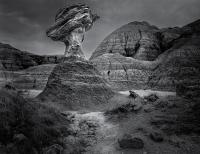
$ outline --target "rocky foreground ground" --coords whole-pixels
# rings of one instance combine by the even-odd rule
[[[111,102],[97,106],[94,108],[83,108],[77,111],[63,110],[59,110],[49,107],[35,99],[24,99],[15,92],[14,89],[8,89],[11,87],[5,87],[1,92],[1,104],[11,104],[1,109],[1,133],[2,131],[0,151],[2,154],[7,153],[14,153],[19,154],[25,152],[36,154],[39,152],[46,154],[50,153],[55,154],[59,152],[65,154],[76,153],[101,154],[105,154],[109,153],[114,154],[122,153],[129,154],[135,153],[142,154],[169,154],[173,153],[182,154],[195,154],[199,153],[200,139],[199,135],[200,131],[199,122],[199,99],[190,99],[177,96],[172,93],[166,92],[166,96],[162,91],[162,95],[158,92],[151,91],[151,93],[147,92],[139,93],[138,91],[134,92],[129,96],[128,92],[119,92],[124,94],[116,95]],[[6,115],[15,115],[16,119]],[[42,142],[37,142],[39,138]],[[26,113],[26,117],[22,116]]]
[[[83,137],[87,143],[83,149],[83,153],[92,153],[96,154],[100,153],[105,154],[109,153],[114,154],[120,153],[130,154],[134,153],[143,154],[156,154],[154,153],[162,154],[167,153],[187,154],[192,153],[196,154],[200,152],[199,149],[200,140],[199,136],[198,111],[195,111],[198,105],[198,100],[190,100],[174,96],[158,97],[152,94],[152,95],[141,98],[139,96],[135,99],[129,96],[120,96],[128,102],[123,104],[119,104],[106,109],[102,112],[91,112],[86,111],[78,112],[66,112],[64,113],[74,121],[72,125],[73,129],[77,131],[77,136],[70,136],[71,141],[74,142],[78,139]]]

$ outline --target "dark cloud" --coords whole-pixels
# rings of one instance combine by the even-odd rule
[[[114,30],[122,25],[132,21],[147,21],[150,23],[160,27],[177,26],[181,26],[191,22],[200,18],[200,0],[14,0],[16,1],[8,0],[0,0],[0,41],[11,44],[23,50],[31,51],[40,54],[62,54],[64,50],[63,44],[59,42],[53,42],[45,36],[45,32],[49,25],[53,24],[55,14],[59,8],[63,7],[66,5],[70,5],[78,3],[86,3],[102,18],[95,23],[94,27],[86,35],[86,39],[83,47],[85,52],[88,57],[102,40],[106,36]]]

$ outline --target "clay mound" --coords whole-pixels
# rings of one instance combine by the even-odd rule
[[[2,64],[1,59],[0,62],[0,87],[1,87],[5,84],[6,80],[6,77],[5,70]]]
[[[148,80],[148,76],[150,75],[151,71],[154,67],[150,61],[142,61],[128,57],[125,57],[117,53],[113,54],[107,53],[109,54],[104,54],[98,57],[93,60],[92,61],[95,66],[101,73],[104,78],[108,80],[114,90],[122,90],[133,89],[131,88],[136,87],[139,89],[144,87]]]
[[[14,81],[13,81],[16,88],[21,89],[40,89],[38,90],[44,89],[48,80],[48,78],[52,71],[56,65],[57,64],[42,64],[44,65],[33,66],[35,67],[30,67],[27,69],[19,71],[17,73],[18,77],[17,75]]]
[[[168,54],[165,58],[158,66],[149,79],[149,86],[154,88],[157,89],[164,89],[175,90],[177,86],[181,85],[190,86],[200,87],[200,54],[200,47],[199,43],[200,41],[199,22],[200,20],[199,20],[183,27],[182,30],[183,32],[179,39],[174,40],[173,43],[172,47],[168,50],[167,49]]]
[[[0,60],[4,69],[4,70],[11,71],[17,71],[29,68],[30,67],[45,64],[56,64],[62,61],[63,57],[62,55],[38,55],[34,54],[24,51],[22,51],[11,46],[12,45],[0,43]]]
[[[19,50],[7,44],[0,43],[0,59],[2,63],[2,64],[6,70],[14,71],[17,70],[28,68],[28,67],[37,65],[35,61],[29,56],[26,53]]]
[[[199,51],[200,47],[199,43],[200,39],[200,20],[196,21],[183,27],[165,28],[161,29],[157,29],[151,26],[144,23],[140,23],[134,22],[121,27],[106,38],[95,51],[90,59],[96,66],[97,68],[102,74],[111,84],[113,88],[119,90],[123,90],[147,88],[163,90],[176,90],[177,85],[182,84],[188,86],[195,86],[200,87],[199,74],[200,63],[199,58],[200,56]],[[129,35],[133,38],[138,38],[131,31],[131,25],[132,27],[132,31],[140,29],[143,35],[152,36],[157,36],[156,39],[150,39],[148,43],[156,41],[160,48],[157,48],[160,54],[154,54],[155,48],[149,48],[149,50],[142,50],[146,52],[152,51],[148,53],[156,57],[154,60],[150,59],[143,59],[137,58],[137,54],[132,57],[122,53],[126,50],[121,49],[121,46],[117,40],[118,39],[123,39],[124,31],[130,31]],[[107,47],[112,46],[112,48],[118,46],[116,45],[120,45],[119,50],[112,50],[112,53],[110,53]],[[109,41],[111,36],[113,42],[110,45]],[[116,37],[117,38],[113,37],[115,33],[118,34]],[[144,29],[145,25],[149,29]],[[136,52],[141,53],[139,49]],[[130,44],[135,45],[135,43],[133,42]],[[143,31],[141,30],[143,27]],[[159,40],[159,36],[161,37]]]
[[[149,24],[150,23],[144,22],[139,22],[135,21],[127,24],[121,27],[113,32],[103,40],[104,41],[100,44],[92,55],[90,59],[91,60],[95,59],[97,57],[102,55],[106,53],[118,53],[126,57],[130,57],[141,60],[147,60],[151,61],[156,59],[155,58],[162,53],[160,45],[161,36],[158,32],[158,28]]]
[[[66,59],[65,62],[58,64],[54,69],[49,77],[47,84],[44,90],[44,91],[37,97],[43,101],[51,101],[59,103],[63,105],[68,108],[73,109],[77,107],[89,107],[93,105],[96,105],[108,102],[108,100],[112,97],[114,93],[110,88],[106,82],[102,77],[99,72],[95,69],[93,65],[87,61],[83,60],[75,60],[70,57],[70,58]]]

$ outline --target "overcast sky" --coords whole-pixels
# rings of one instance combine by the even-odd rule
[[[88,5],[92,8],[93,12],[97,13],[101,18],[96,22],[91,30],[87,32],[83,46],[84,52],[88,58],[103,39],[111,32],[123,25],[133,21],[146,21],[153,25],[160,27],[165,27],[182,26],[198,19],[200,19],[200,0],[0,0],[0,42],[8,43],[19,49],[24,50],[38,54],[64,54],[64,45],[60,42],[55,42],[46,37],[45,34],[46,29],[54,22],[55,15],[58,9],[67,5],[78,4],[83,3]]]

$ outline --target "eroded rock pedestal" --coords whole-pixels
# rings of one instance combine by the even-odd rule
[[[100,74],[90,62],[86,60],[83,53],[81,49],[81,45],[84,38],[84,33],[91,28],[93,24],[98,17],[97,15],[92,14],[88,6],[84,5],[76,5],[70,7],[61,9],[56,15],[55,22],[47,31],[47,36],[56,41],[60,41],[64,42],[66,46],[65,57],[62,63],[58,64],[54,69],[49,77],[48,82],[43,92],[39,96],[40,100],[51,102],[55,102],[65,107],[72,109],[79,107],[90,107],[90,106],[108,102],[109,98],[111,98],[114,93]]]
[[[113,96],[114,93],[107,84],[105,80],[101,75],[94,67],[91,63],[85,60],[79,59],[75,57],[67,57],[64,62],[57,65],[54,69],[49,77],[48,82],[44,90],[39,96],[40,99],[47,101],[52,101],[61,104],[61,105],[66,107],[72,109],[79,107],[89,107],[104,103],[107,103],[109,99]]]

